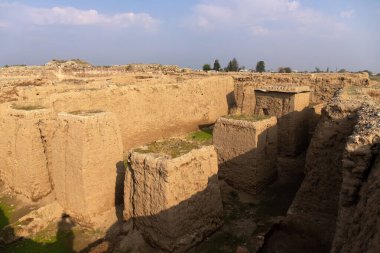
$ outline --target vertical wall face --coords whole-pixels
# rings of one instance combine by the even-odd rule
[[[218,165],[216,153],[213,146],[209,146],[194,150],[182,156],[172,159],[154,156],[150,154],[141,154],[134,152],[129,156],[130,168],[126,175],[126,182],[125,201],[126,205],[125,214],[126,219],[133,217],[136,225],[146,239],[151,243],[171,252],[184,252],[195,244],[203,240],[222,225],[222,205],[217,176]]]
[[[269,92],[255,91],[256,95],[256,104],[254,114],[261,115],[269,115],[278,117],[278,145],[280,154],[290,156],[295,156],[304,151],[307,146],[308,140],[308,125],[310,113],[307,109],[309,104],[310,94],[309,92],[297,93],[273,92]]]
[[[213,142],[218,152],[218,156],[220,167],[219,175],[228,183],[236,188],[243,190],[250,193],[259,193],[276,175],[277,137],[277,121],[275,117],[254,122],[222,118],[218,119],[213,132]]]
[[[28,108],[15,109],[7,108],[3,113],[0,124],[0,171],[1,179],[12,189],[17,193],[21,194],[32,200],[37,200],[45,196],[51,192],[52,188],[49,178],[48,165],[45,153],[46,152],[41,134],[40,126],[44,120],[51,118],[52,114],[50,110],[42,109],[36,110]]]
[[[373,252],[380,252],[380,213],[379,211],[380,199],[380,118],[378,112],[380,108],[365,105],[358,111],[358,123],[355,125],[353,133],[348,137],[343,156],[341,171],[343,180],[339,196],[339,208],[333,244],[331,252],[336,253]]]
[[[76,115],[63,113],[58,115],[56,132],[53,137],[52,148],[52,157],[53,179],[57,200],[70,214],[81,217],[88,220],[93,215],[99,214],[110,209],[115,206],[116,172],[116,166],[122,159],[122,143],[117,121],[111,113],[92,113]]]
[[[158,80],[156,84],[149,84],[129,85],[122,87],[117,87],[96,91],[90,91],[70,92],[58,94],[53,94],[50,101],[54,110],[58,112],[63,111],[91,110],[96,109],[112,112],[118,118],[123,139],[124,148],[125,152],[134,147],[154,141],[186,133],[198,129],[199,125],[214,123],[217,118],[224,115],[227,115],[229,110],[234,104],[233,90],[234,86],[232,77],[208,77],[206,78],[189,80],[179,83],[162,83]]]

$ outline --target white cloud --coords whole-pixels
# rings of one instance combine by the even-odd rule
[[[93,9],[87,10],[83,10],[68,6],[48,8],[37,8],[25,5],[15,4],[2,4],[0,7],[6,9],[10,12],[17,10],[18,14],[17,23],[21,22],[44,26],[55,25],[72,25],[76,26],[95,25],[125,27],[142,27],[148,29],[155,27],[161,22],[146,13],[135,13],[131,12],[119,13],[112,15],[103,14]]]
[[[260,0],[203,0],[200,4],[196,5],[194,9],[191,25],[201,29],[233,29],[244,29],[255,36],[260,36],[286,32],[299,32],[316,35],[329,34],[337,35],[338,32],[342,32],[344,24],[337,21],[332,18],[327,16],[322,13],[307,7],[301,5],[299,1],[289,0],[268,0],[264,1]]]
[[[344,10],[346,11],[341,11],[340,13],[340,17],[343,18],[352,18],[355,12],[354,10]]]

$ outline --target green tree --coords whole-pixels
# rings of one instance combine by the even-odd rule
[[[237,58],[234,58],[230,61],[229,62],[226,68],[224,69],[227,71],[238,71],[239,69],[239,65],[236,59]]]
[[[343,68],[339,70],[338,73],[346,73],[347,71],[347,70]]]
[[[221,66],[218,59],[217,59],[214,61],[213,70],[218,71],[220,70]]]
[[[278,71],[280,73],[291,73],[292,71],[293,70],[289,67],[280,67]]]
[[[259,61],[258,63],[257,61],[256,68],[256,72],[261,72],[259,73],[265,72],[265,62],[263,61]]]
[[[211,69],[211,68],[210,64],[204,64],[203,66],[203,70],[206,71],[212,70]]]

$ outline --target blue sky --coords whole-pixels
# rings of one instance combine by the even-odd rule
[[[65,1],[53,0],[49,1],[33,0],[6,1],[0,0],[0,65],[11,64],[43,64],[53,58],[63,59],[80,58],[97,65],[105,65],[135,63],[150,63],[173,64],[185,67],[200,68],[205,63],[211,63],[218,58],[224,67],[235,56],[240,64],[252,69],[258,60],[264,60],[268,69],[276,70],[283,65],[299,70],[312,70],[316,67],[333,70],[343,68],[354,71],[367,69],[380,73],[380,0],[318,0],[207,0],[189,1],[149,0]]]

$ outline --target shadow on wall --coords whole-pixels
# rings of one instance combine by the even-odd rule
[[[278,121],[278,154],[287,156],[291,157],[295,157],[303,152],[307,150],[312,137],[312,135],[316,127],[320,117],[313,109],[308,107],[303,109],[302,111],[295,111],[287,113],[283,115],[278,116],[274,113],[267,110],[267,108],[261,108],[263,109],[258,115],[270,115],[277,116]]]
[[[108,249],[100,252],[129,252],[139,247],[133,239],[127,240],[130,243],[119,243],[124,239],[134,232],[131,230],[138,230],[142,235],[144,239],[147,243],[156,248],[146,251],[140,251],[152,253],[161,252],[184,252],[202,241],[219,229],[223,223],[223,212],[221,199],[213,196],[219,192],[218,177],[215,175],[208,178],[208,183],[205,189],[196,193],[189,198],[165,210],[162,210],[155,214],[149,215],[138,216],[138,212],[151,211],[144,209],[154,206],[155,211],[159,209],[156,203],[150,203],[149,198],[143,203],[135,202],[132,206],[136,209],[131,212],[136,216],[127,220],[120,220],[111,226],[108,230],[106,235],[103,239],[93,243],[80,252],[85,253],[92,252],[106,242]],[[175,195],[165,197],[171,198]],[[128,227],[127,232],[124,227]],[[132,227],[128,226],[132,223]]]
[[[218,174],[219,178],[223,180],[235,189],[241,190],[250,194],[259,194],[264,188],[275,180],[277,176],[277,171],[276,167],[277,161],[277,126],[272,126],[267,128],[261,133],[256,136],[257,129],[248,128],[240,126],[223,125],[220,134],[214,135],[214,144],[218,152],[219,171]]]
[[[115,188],[115,200],[116,216],[118,220],[119,221],[123,220],[124,202],[124,185],[126,169],[124,163],[124,161],[119,161],[116,165],[116,172],[117,172]]]
[[[229,93],[226,96],[226,97],[228,108],[229,113],[231,109],[235,108],[237,104],[236,103],[234,92],[233,91]]]
[[[332,240],[334,236],[337,219],[338,209],[339,195],[342,183],[342,175],[341,173],[343,153],[345,148],[346,139],[351,133],[356,121],[352,114],[342,112],[342,119],[332,119],[325,111],[321,120],[317,127],[308,149],[305,169],[306,173],[305,178],[288,212],[286,219],[274,229],[266,236],[264,245],[260,252],[264,253],[281,252],[291,253],[294,252],[306,252],[317,253],[330,252]],[[339,111],[337,108],[335,112],[338,116]]]
[[[50,252],[59,253],[74,253],[73,247],[74,237],[73,226],[74,228],[75,224],[72,220],[67,214],[63,213],[61,219],[57,225],[57,230],[54,242],[49,241],[42,243],[31,239],[25,238],[16,238],[13,227],[9,226],[4,227],[0,232],[1,237],[6,241],[10,240],[14,242],[7,244],[6,245],[4,241],[0,241],[0,251],[6,253],[52,253]],[[0,207],[0,220],[8,220],[4,213]],[[40,236],[42,240],[44,235],[36,235],[36,237]]]

